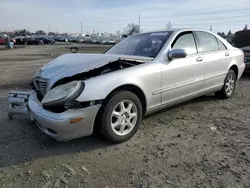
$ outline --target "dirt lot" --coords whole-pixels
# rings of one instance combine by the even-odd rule
[[[29,122],[27,118],[20,118],[12,120],[7,120],[7,109],[6,96],[9,91],[15,89],[26,89],[28,83],[37,69],[42,65],[60,54],[68,52],[64,45],[45,45],[41,46],[34,46],[6,51],[0,48],[0,103],[2,107],[0,115],[0,188],[11,187],[37,188],[60,187],[114,188],[133,187],[143,188],[150,187],[154,188],[168,187],[172,188],[199,187],[212,187],[217,188],[230,187],[234,188],[243,187],[250,187],[250,89],[250,76],[246,75],[238,82],[237,89],[232,99],[226,100],[219,100],[212,95],[202,97],[160,112],[145,118],[138,132],[133,139],[118,145],[112,145],[104,139],[91,136],[73,141],[60,143],[45,136],[34,124]],[[85,52],[94,51],[104,51],[107,47],[89,45],[80,50]]]

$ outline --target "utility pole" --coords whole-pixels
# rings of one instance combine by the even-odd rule
[[[168,22],[170,23],[166,24],[166,29],[170,29],[172,26],[171,21]]]
[[[48,32],[50,32],[50,23],[48,26]]]
[[[82,31],[83,33],[82,26],[82,21],[81,24],[81,37],[82,35]]]
[[[210,31],[212,31],[212,25],[210,25]]]
[[[140,13],[139,16],[139,24],[138,22],[139,28],[139,34],[140,32]]]

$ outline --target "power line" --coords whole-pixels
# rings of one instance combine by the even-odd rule
[[[202,22],[203,23],[197,23],[196,20],[190,20],[190,23],[182,23],[179,21],[180,22],[176,22],[172,21],[171,24],[171,26],[175,26],[190,25],[194,26],[203,25],[217,25],[234,24],[238,24],[243,23],[247,24],[247,21],[239,20],[241,21],[228,21],[221,23],[215,22],[211,22],[211,21],[206,23]],[[152,21],[148,21],[146,22],[142,22],[140,23],[140,27],[145,26],[160,25],[165,23],[163,22],[167,23],[165,21],[157,22]],[[126,23],[117,23],[116,26],[125,26],[128,24]],[[102,27],[107,27],[107,28],[111,26],[107,24],[107,25],[103,26],[105,25],[98,26],[99,28]],[[234,17],[230,17],[228,18],[229,20],[233,18]],[[93,25],[91,24],[85,24],[88,25]],[[196,21],[194,22],[192,24],[192,21]],[[112,22],[109,24],[113,24]]]
[[[227,25],[231,25],[229,24],[233,25],[246,24],[250,22],[244,21],[239,21],[235,22],[235,21],[233,22],[229,21],[231,22],[216,23],[212,22],[200,23],[184,23],[176,22],[172,22],[172,26],[175,27],[182,26],[180,27],[187,25],[192,26],[196,26],[211,25],[217,26],[218,25],[223,25],[221,26]],[[152,23],[145,23],[140,25],[143,26],[151,26],[160,25],[164,25],[164,22],[158,23],[150,22]]]
[[[164,17],[168,16],[177,17],[186,16],[184,17],[190,16],[205,15],[213,14],[218,13],[225,13],[237,11],[244,11],[244,10],[246,11],[250,9],[250,7],[245,7],[241,9],[222,10],[213,11],[203,12],[199,12],[191,10],[188,10],[193,12],[191,13],[184,12],[184,15],[179,12],[175,12],[175,14],[167,14],[152,16],[146,16],[142,18],[145,18],[149,19],[154,18]]]
[[[201,8],[190,9],[190,7],[186,8],[177,7],[179,8],[177,10],[176,7],[177,6],[171,7],[168,6],[167,8],[176,9],[175,12],[178,15],[182,13],[186,13],[186,11],[190,11],[198,13],[201,11],[206,10],[210,10],[212,9],[213,11],[216,10],[219,12],[229,11],[224,9],[227,8],[234,8],[236,12],[237,11],[241,9],[239,8],[242,8],[248,10],[250,9],[250,6],[246,7],[248,6],[242,5],[238,6],[234,5],[227,5],[229,6],[217,7],[212,7],[212,8],[210,7],[201,9]],[[124,17],[128,17],[130,15],[132,17],[135,15],[133,14],[126,13],[126,16],[122,15],[119,15],[119,19]],[[170,14],[166,14],[162,15],[165,16],[169,15],[169,16],[173,15],[172,13]],[[113,17],[113,13],[112,15],[106,15],[104,16]],[[157,17],[160,15],[156,15]],[[228,10],[231,11],[231,9]],[[238,8],[240,9],[235,9]],[[151,17],[153,16],[148,16]]]
[[[225,16],[221,17],[222,16],[218,17],[200,18],[201,17],[194,18],[192,19],[184,17],[181,19],[176,20],[176,22],[186,21],[190,22],[189,23],[194,21],[194,22],[198,23],[196,22],[212,21],[218,21],[232,19],[246,17],[250,16],[250,14],[246,14],[244,15],[239,15],[231,16],[223,17]],[[142,23],[146,23],[148,22],[152,23],[152,22],[156,23],[160,23],[165,22],[165,18],[164,20],[158,20],[152,21],[148,20],[142,21]],[[173,20],[174,22],[174,19]]]
[[[235,20],[238,18],[242,18],[250,16],[250,14],[245,14],[241,13],[241,12],[245,10],[249,10],[250,7],[249,7],[228,6],[228,7],[225,8],[231,8],[231,9],[226,9],[224,8],[226,7],[216,7],[211,10],[207,8],[203,9],[198,9],[198,12],[193,10],[188,10],[190,11],[194,11],[194,12],[182,14],[179,14],[182,11],[177,11],[174,13],[178,13],[178,15],[172,14],[168,14],[172,19],[173,24],[174,28],[176,26],[181,26],[182,27],[187,26],[191,26],[200,27],[198,26],[210,27],[210,29],[213,29],[213,26],[220,27],[230,27],[243,24],[246,24],[247,21],[239,20]],[[115,22],[120,22],[115,26],[122,27],[126,27],[127,24],[132,23],[136,23],[137,21],[132,22],[129,16],[119,16],[119,20],[114,19],[101,21],[102,20],[96,21],[94,21],[90,23],[86,23],[86,25],[91,25],[102,24],[102,25],[98,25],[98,28],[110,28],[109,24],[113,24]],[[155,18],[160,18],[164,19],[167,15],[147,16],[141,18],[140,13],[139,15],[139,21],[138,19],[139,28],[149,26],[150,27],[162,24],[163,26],[166,21],[164,20],[149,20]],[[237,14],[233,16],[223,15],[223,13],[231,13],[236,11],[238,11]],[[81,34],[82,32],[82,21],[81,23]],[[227,22],[221,20],[231,20]],[[180,18],[175,21],[174,17],[175,18]],[[201,17],[206,16],[205,19]],[[103,24],[107,23],[107,25],[103,25]],[[234,9],[232,9],[232,7],[234,7]],[[200,11],[204,10],[204,12]],[[234,21],[231,19],[235,19]],[[181,9],[184,10],[186,9]],[[240,12],[241,14],[239,15]],[[191,18],[188,17],[193,17]],[[183,23],[180,22],[185,22]]]
[[[199,16],[204,16],[204,14],[202,13],[195,13],[197,14],[184,15],[172,16],[171,18],[173,19],[181,17],[181,20],[186,20],[191,21],[189,20],[191,19],[186,16],[195,16],[195,18],[191,18],[192,20],[197,21],[195,20],[199,21],[215,19],[217,20],[222,19],[236,18],[240,18],[250,16],[250,14],[244,14],[238,15],[238,14],[233,16],[223,15],[218,16],[214,17],[210,17],[202,18]],[[94,21],[90,23],[88,23],[88,25],[93,24],[101,24],[105,23],[120,22],[125,21],[123,22],[128,22],[129,17],[117,20],[116,19],[100,21]],[[159,16],[141,17],[140,16],[140,21],[144,22],[146,22],[142,20],[145,20],[150,22],[150,18],[151,19],[159,17],[162,19],[163,19],[167,16],[165,15],[157,15]],[[153,21],[154,23],[159,22],[163,22],[160,20],[155,20]],[[206,14],[211,14],[211,16],[217,15],[212,12]],[[129,21],[130,23],[134,21]]]

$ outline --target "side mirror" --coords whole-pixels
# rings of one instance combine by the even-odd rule
[[[185,58],[187,55],[186,51],[183,49],[172,49],[174,50],[170,50],[168,53],[168,57],[170,60],[180,58]]]

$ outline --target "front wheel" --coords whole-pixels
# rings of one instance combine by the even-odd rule
[[[137,96],[133,93],[128,91],[117,91],[106,101],[104,102],[100,116],[100,121],[102,134],[114,143],[118,143],[123,142],[129,139],[134,136],[138,129],[142,118],[142,106],[140,101]]]
[[[215,95],[220,98],[225,99],[230,98],[232,96],[235,89],[237,79],[236,76],[235,72],[233,70],[229,70],[229,71],[226,76],[223,87],[220,91],[215,92]]]

